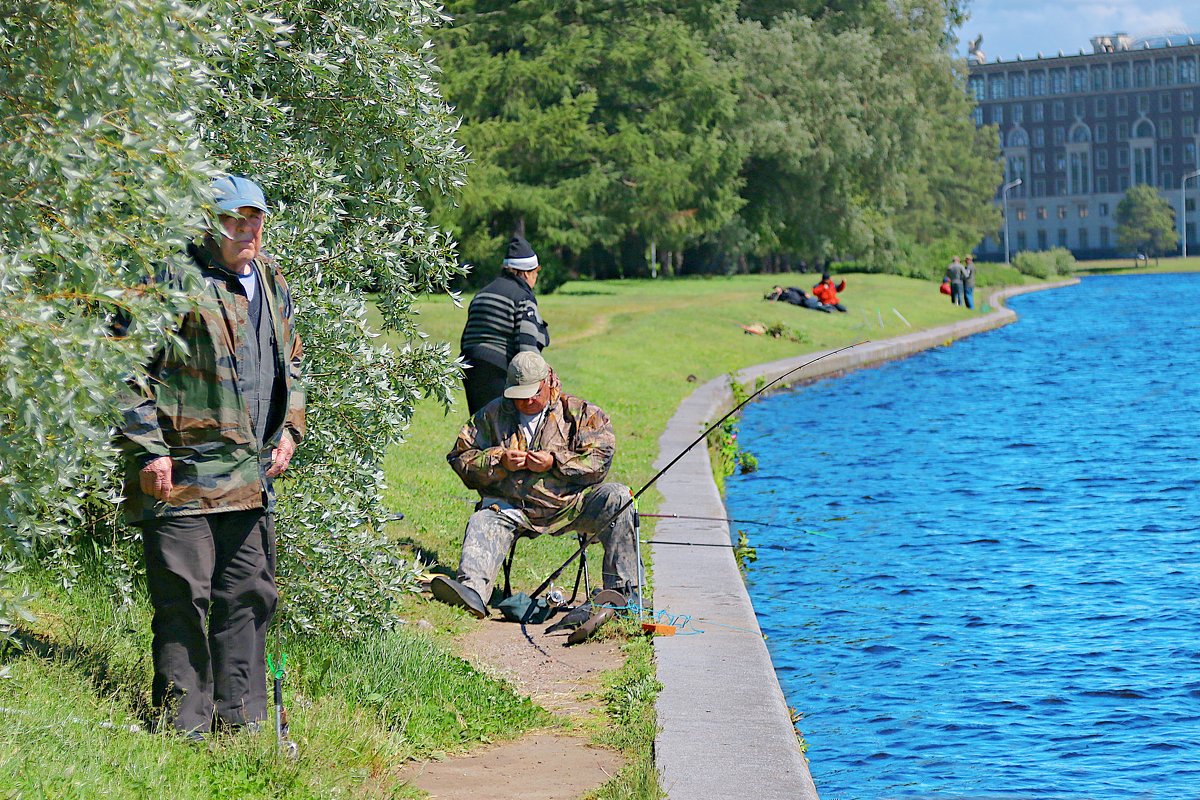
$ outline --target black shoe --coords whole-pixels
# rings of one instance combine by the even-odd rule
[[[441,575],[435,575],[430,582],[430,588],[434,598],[447,605],[464,608],[474,616],[480,619],[488,618],[489,614],[486,606],[477,592],[469,587],[457,581]]]

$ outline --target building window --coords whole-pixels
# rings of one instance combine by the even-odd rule
[[[1142,119],[1135,126],[1133,133],[1133,138],[1152,138],[1154,135],[1154,129],[1149,120]]]
[[[1037,152],[1033,154],[1033,172],[1038,173],[1045,173],[1045,153]]]
[[[1090,131],[1086,125],[1082,124],[1078,124],[1071,130],[1071,139],[1072,143],[1087,143],[1091,141]]]
[[[1065,172],[1066,168],[1066,160],[1065,151],[1060,150],[1055,153],[1056,172]]]
[[[1024,74],[1018,73],[1012,75],[1010,79],[1011,85],[1011,97],[1018,98],[1026,96],[1026,80]]]
[[[1194,164],[1195,162],[1196,146],[1194,142],[1186,142],[1183,146],[1183,163],[1189,165]]]
[[[1196,81],[1197,72],[1195,59],[1191,56],[1180,58],[1178,64],[1179,82],[1182,84],[1190,84]]]
[[[1087,74],[1086,67],[1072,67],[1070,74],[1071,91],[1078,93],[1087,91]]]
[[[1165,118],[1159,121],[1158,134],[1159,138],[1170,138],[1172,134],[1172,128],[1171,121],[1169,118]]]
[[[1095,156],[1097,169],[1107,169],[1108,163],[1107,150],[1102,149],[1096,151]]]
[[[1086,219],[1089,215],[1089,210],[1086,204],[1080,203],[1077,207],[1077,214],[1080,219]]]
[[[1107,98],[1103,96],[1094,97],[1094,108],[1096,116],[1107,116]]]
[[[1065,71],[1061,69],[1057,69],[1050,72],[1050,88],[1051,94],[1064,94],[1066,91],[1066,78]]]
[[[1133,148],[1132,158],[1133,162],[1133,181],[1137,184],[1155,185],[1154,176],[1155,172],[1154,153],[1152,146],[1141,146]]]
[[[1159,112],[1169,112],[1171,109],[1171,96],[1169,92],[1161,92],[1159,96]]]
[[[1025,147],[1029,146],[1028,137],[1024,130],[1018,128],[1012,130],[1008,136],[1008,148]]]
[[[1046,195],[1046,184],[1044,179],[1034,179],[1034,189],[1033,196],[1042,197]]]
[[[1034,146],[1041,147],[1045,145],[1044,129],[1040,128],[1036,128],[1033,132],[1033,138]]]
[[[976,101],[983,101],[986,97],[984,77],[979,75],[970,76],[969,83],[969,91]]]
[[[1047,235],[1045,230],[1037,230],[1038,248],[1040,250],[1044,250],[1048,249],[1047,242]]]
[[[1120,168],[1124,168],[1128,167],[1129,160],[1128,157],[1129,153],[1128,148],[1122,147],[1117,149],[1117,166]]]
[[[1123,142],[1128,140],[1128,125],[1125,123],[1118,123],[1116,127],[1116,141]]]
[[[1064,205],[1059,205],[1057,208],[1057,218],[1061,220],[1066,218],[1067,214],[1067,207]]]
[[[1098,204],[1098,213],[1100,217],[1108,217],[1109,213],[1109,206],[1107,202],[1102,202]]]
[[[1067,234],[1067,228],[1059,228],[1057,232],[1057,244],[1061,247],[1067,247],[1068,243]]]
[[[1100,247],[1109,247],[1109,227],[1100,227]]]
[[[1116,98],[1116,116],[1124,116],[1128,114],[1128,101],[1126,96],[1123,95]]]
[[[1066,186],[1065,179],[1061,178],[1055,178],[1055,190],[1056,196],[1064,196],[1066,193]]]
[[[1111,72],[1112,74],[1112,89],[1122,89],[1129,88],[1130,84],[1129,66],[1126,64],[1117,64],[1112,66]]]
[[[1144,88],[1152,85],[1152,65],[1147,61],[1141,61],[1134,64],[1134,84],[1135,88]]]
[[[1062,126],[1053,128],[1053,145],[1061,145],[1065,143],[1065,130]]]
[[[1098,175],[1096,179],[1096,189],[1098,193],[1108,193],[1108,179],[1106,175]]]
[[[1011,107],[1011,112],[1012,122],[1019,124],[1024,122],[1023,105],[1019,104],[1016,104]]]
[[[1186,211],[1190,213],[1195,211],[1196,204],[1194,198],[1187,198],[1185,205]]]
[[[1103,143],[1107,142],[1107,127],[1105,123],[1097,123],[1095,126],[1095,141],[1098,143]]]
[[[1052,119],[1055,121],[1063,121],[1065,118],[1065,106],[1063,101],[1054,101],[1052,105]]]
[[[1039,122],[1044,121],[1044,104],[1040,102],[1032,103],[1031,112],[1033,121]]]
[[[1173,176],[1173,172],[1169,171],[1163,171],[1161,174],[1161,185],[1163,189],[1175,189]]]
[[[1046,76],[1044,71],[1037,71],[1031,73],[1029,77],[1030,93],[1033,96],[1044,96],[1046,93]]]
[[[1018,221],[1026,221],[1026,210],[1023,208],[1019,208],[1015,210],[1015,216]]]
[[[1183,117],[1181,121],[1181,135],[1185,137],[1190,137],[1194,135],[1194,119],[1190,117]]]
[[[1160,163],[1164,165],[1171,165],[1173,153],[1171,144],[1162,144],[1160,147]]]
[[[1183,111],[1193,111],[1193,92],[1190,90],[1180,92],[1180,106]]]
[[[1148,113],[1150,109],[1150,96],[1146,94],[1139,94],[1136,99],[1137,105],[1137,109],[1139,113]]]
[[[1078,119],[1082,119],[1085,115],[1085,101],[1082,99],[1077,99],[1073,101],[1073,115]]]
[[[1006,82],[1003,76],[993,76],[989,82],[989,95],[991,100],[1001,100],[1006,98]]]
[[[1004,107],[1001,105],[996,105],[991,108],[992,114],[992,124],[1002,125],[1004,121]]]
[[[1172,85],[1174,76],[1173,66],[1171,60],[1160,60],[1157,64],[1157,83],[1161,86],[1167,86]]]
[[[1130,183],[1130,179],[1128,173],[1121,173],[1118,178],[1118,191],[1124,192],[1128,190]]]
[[[1106,66],[1097,65],[1092,67],[1091,74],[1093,91],[1101,91],[1107,88],[1107,83],[1108,71]]]
[[[1036,210],[1037,219],[1042,220],[1047,220],[1047,209],[1043,206],[1039,206]]]
[[[1080,227],[1078,230],[1078,247],[1085,250],[1088,246],[1088,232],[1086,228]]]
[[[1017,251],[1019,252],[1027,249],[1027,242],[1026,235],[1024,231],[1017,231]]]

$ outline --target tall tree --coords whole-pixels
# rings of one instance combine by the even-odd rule
[[[699,3],[653,2],[560,3],[549,0],[459,0],[446,5],[456,22],[440,34],[443,89],[465,119],[461,136],[473,158],[466,191],[445,216],[459,233],[467,259],[494,261],[502,241],[515,226],[524,225],[536,249],[571,267],[587,267],[589,256],[616,263],[641,260],[641,246],[624,247],[631,241],[677,246],[726,224],[737,209],[737,153],[728,133],[735,100],[733,79],[708,46],[713,32],[732,20],[733,5],[720,0]]]
[[[457,372],[448,347],[420,344],[410,311],[417,292],[440,289],[459,271],[453,239],[430,223],[417,194],[438,194],[462,183],[462,152],[453,137],[455,123],[437,91],[425,31],[441,22],[440,9],[428,0],[395,0],[335,7],[322,0],[278,0],[257,5],[221,0],[201,6],[174,0],[0,2],[5,28],[0,40],[0,297],[0,559],[56,548],[56,561],[69,569],[82,496],[95,508],[112,510],[100,488],[113,456],[105,444],[117,389],[165,339],[188,298],[141,285],[200,232],[210,211],[209,178],[227,169],[251,176],[265,186],[273,207],[264,248],[278,258],[294,291],[309,380],[309,435],[297,455],[280,514],[280,584],[285,620],[298,627],[328,626],[344,632],[360,621],[390,624],[389,602],[414,586],[415,566],[394,560],[382,532],[382,456],[401,435],[417,399],[427,392],[447,399]],[[366,323],[366,289],[377,289],[384,322],[415,342],[399,351],[381,345]],[[118,341],[104,336],[114,305],[133,317],[132,337]],[[128,549],[108,547],[111,571],[129,583]]]
[[[1128,189],[1116,209],[1117,235],[1119,246],[1123,249],[1132,250],[1156,257],[1166,252],[1173,251],[1179,242],[1174,212],[1170,205],[1157,189],[1147,184],[1137,184]]]

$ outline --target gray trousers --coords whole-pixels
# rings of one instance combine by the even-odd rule
[[[238,726],[266,719],[265,637],[278,600],[274,579],[276,559],[273,516],[261,509],[158,519],[143,525],[143,543],[148,585],[153,607],[153,703],[169,713],[168,721],[180,730],[207,732],[212,729],[214,710],[219,724]]]
[[[630,488],[618,483],[605,483],[590,489],[586,495],[581,514],[565,531],[576,531],[596,538],[603,547],[603,587],[625,590],[639,586],[636,535],[632,504],[614,519],[614,515],[630,498]],[[458,572],[458,580],[478,592],[485,603],[489,601],[498,574],[515,538],[525,532],[519,522],[506,514],[485,508],[472,514],[466,527]]]

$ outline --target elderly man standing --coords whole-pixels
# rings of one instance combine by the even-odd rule
[[[153,701],[171,725],[195,739],[218,727],[256,727],[266,715],[265,636],[276,606],[273,480],[286,470],[305,429],[305,397],[301,377],[301,344],[294,327],[292,297],[276,262],[262,253],[263,226],[268,207],[261,187],[241,176],[228,176],[214,182],[220,227],[189,248],[190,263],[170,279],[183,285],[188,271],[200,292],[199,306],[181,319],[177,332],[185,347],[164,345],[148,366],[148,378],[125,409],[118,440],[126,456],[125,509],[128,521],[142,528],[148,586],[153,606]]]
[[[576,531],[595,536],[604,548],[603,587],[621,592],[629,601],[637,602],[639,587],[636,535],[629,488],[621,483],[604,483],[615,452],[615,438],[609,418],[594,404],[562,392],[558,377],[537,352],[523,352],[514,357],[507,371],[504,395],[485,406],[463,427],[447,459],[464,484],[480,493],[481,505],[467,523],[457,580],[435,575],[430,587],[436,599],[463,608],[484,619],[496,577],[515,537]]]
[[[519,234],[514,234],[508,244],[501,274],[476,294],[469,305],[467,319],[461,338],[461,355],[467,367],[463,380],[469,413],[474,414],[492,400],[500,396],[504,388],[507,365],[518,352],[541,352],[549,343],[548,326],[540,315],[534,291],[541,269],[539,259],[527,241]]]

